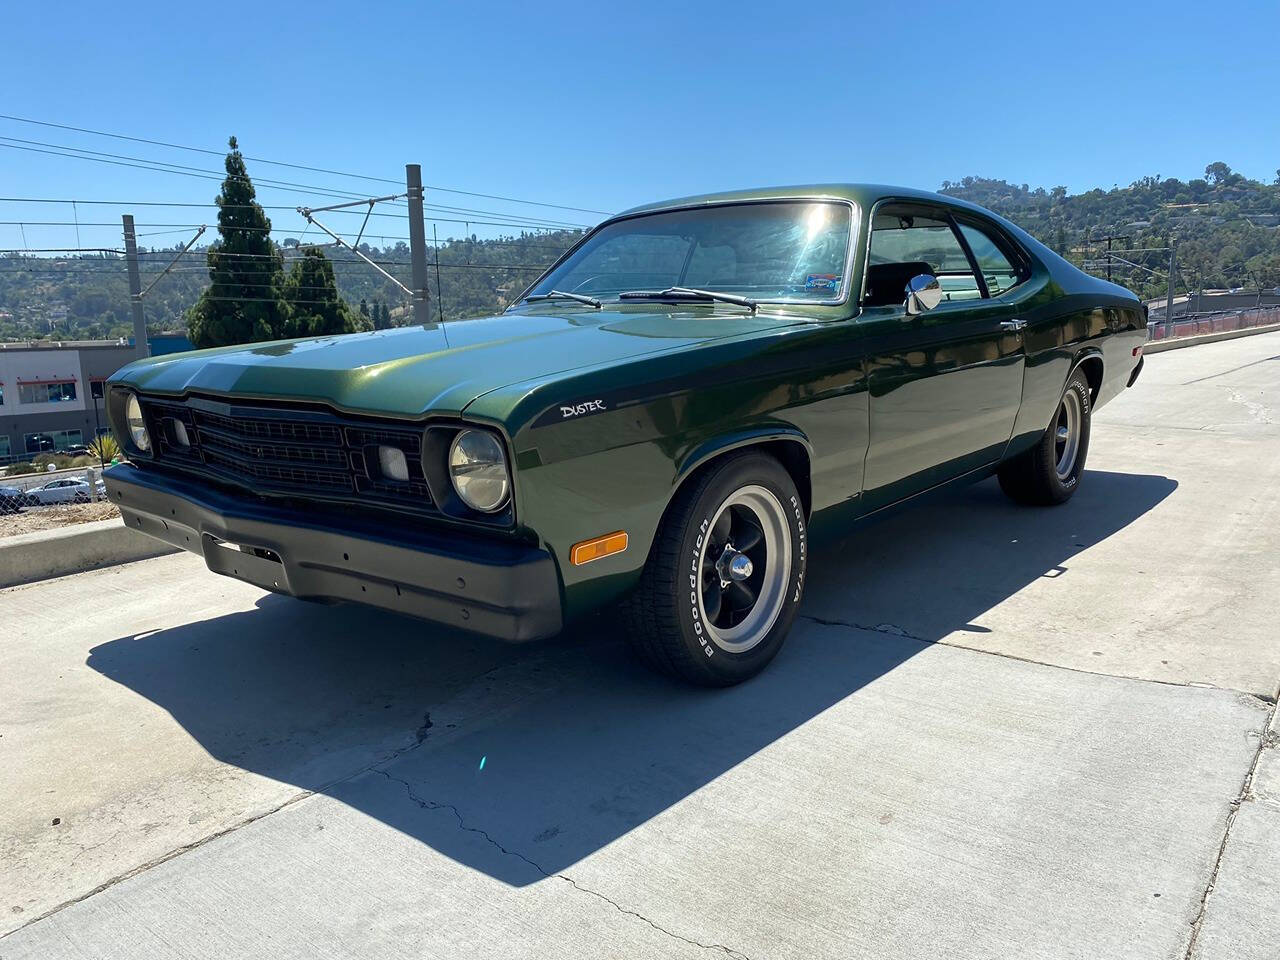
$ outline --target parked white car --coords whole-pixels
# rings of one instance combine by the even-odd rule
[[[88,482],[82,479],[68,478],[60,478],[26,491],[27,501],[33,505],[44,505],[74,502],[87,502],[92,499]],[[102,480],[98,480],[96,484],[99,499],[105,496],[105,486]]]

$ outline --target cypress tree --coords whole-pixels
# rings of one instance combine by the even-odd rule
[[[308,248],[304,256],[295,262],[284,283],[284,295],[289,307],[289,318],[285,325],[284,336],[291,338],[351,333],[360,329],[360,316],[339,296],[332,264],[319,249]]]
[[[283,269],[281,254],[270,239],[271,222],[259,204],[236,140],[233,135],[225,161],[226,178],[217,197],[219,241],[210,246],[207,255],[210,284],[187,316],[190,339],[199,348],[277,339],[283,334],[288,310],[279,296]]]

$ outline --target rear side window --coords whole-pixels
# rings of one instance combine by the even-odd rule
[[[1001,249],[987,232],[969,223],[961,222],[958,226],[972,252],[979,269],[983,276],[990,296],[998,296],[1020,283],[1025,277],[1022,272]]]

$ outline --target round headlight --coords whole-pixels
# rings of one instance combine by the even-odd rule
[[[455,491],[467,506],[480,512],[491,513],[501,509],[508,500],[510,488],[504,450],[500,441],[494,434],[481,430],[461,430],[453,440],[449,454],[449,471]]]
[[[127,425],[131,441],[136,449],[144,453],[150,452],[151,444],[137,396],[131,393],[126,401],[125,412]]]

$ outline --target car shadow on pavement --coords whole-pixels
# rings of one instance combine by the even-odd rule
[[[509,648],[356,605],[326,608],[267,594],[251,610],[112,641],[92,649],[88,665],[157,704],[219,761],[338,799],[472,868],[517,886],[557,873],[695,794],[704,786],[956,630],[979,630],[981,614],[1041,577],[1063,576],[1075,555],[1126,528],[1169,496],[1178,483],[1165,477],[1090,471],[1073,502],[1050,511],[1015,507],[989,481],[865,526],[837,544],[814,550],[801,618],[779,657],[760,677],[729,690],[691,689],[650,674],[628,657],[610,615],[601,615],[546,644]],[[864,627],[856,630],[822,628],[814,620]],[[840,751],[848,745],[823,743],[820,749]]]

